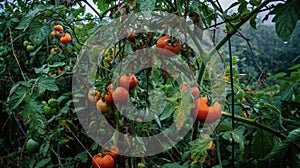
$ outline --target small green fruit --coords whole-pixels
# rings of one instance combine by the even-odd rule
[[[58,101],[56,99],[52,98],[48,100],[48,103],[50,107],[55,108],[58,106]]]
[[[47,115],[51,115],[52,112],[51,109],[52,111],[51,107],[50,107],[47,105],[43,107],[44,113]]]
[[[27,45],[27,51],[34,51],[35,48],[33,48],[35,47],[31,45]]]
[[[30,42],[26,40],[23,42],[23,46],[26,47],[30,44]]]
[[[26,144],[26,150],[30,153],[34,153],[38,151],[40,146],[40,143],[32,139],[29,139]]]

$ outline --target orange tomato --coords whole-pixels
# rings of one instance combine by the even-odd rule
[[[175,40],[169,36],[163,36],[158,40],[156,45],[157,47],[158,52],[162,55],[170,57],[175,55],[179,53],[180,50],[182,45],[180,41],[179,40]]]
[[[117,87],[113,92],[112,97],[113,97],[113,101],[116,103],[126,103],[128,101],[129,97],[129,93],[125,88],[121,87]]]
[[[100,99],[99,99],[96,104],[96,107],[100,112],[105,113],[111,110],[111,106],[108,105]]]
[[[194,86],[191,87],[190,90],[191,95],[194,97],[198,96],[200,93],[200,91],[198,87],[194,85]],[[187,84],[185,82],[180,86],[180,90],[185,91],[187,91],[188,87],[187,89]]]
[[[92,160],[92,164],[93,168],[113,168],[115,163],[113,157],[110,155],[106,155],[102,157],[101,153],[97,153],[99,154],[93,156]]]
[[[60,42],[66,44],[72,41],[72,38],[70,34],[68,33],[66,33],[60,37]]]
[[[95,90],[89,90],[88,95],[88,100],[91,102],[97,102],[100,98],[101,93],[99,91]]]
[[[214,102],[210,107],[208,104],[208,98],[206,97],[201,97],[195,100],[195,105],[196,107],[194,111],[194,114],[197,119],[198,120],[205,123],[210,123],[214,122],[220,117],[222,110],[222,109],[218,102]]]
[[[53,26],[54,30],[55,30],[60,32],[64,30],[64,29],[62,25],[55,25]]]
[[[51,37],[53,38],[56,33],[56,37],[59,37],[60,36],[60,32],[58,31],[52,31],[50,34]]]
[[[114,145],[108,148],[103,149],[106,151],[105,154],[106,155],[110,155],[115,159],[119,157],[119,148],[116,146]]]

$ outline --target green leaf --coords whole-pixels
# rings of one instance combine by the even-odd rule
[[[278,73],[270,77],[270,79],[277,79],[282,78],[286,76],[286,73],[282,72],[281,72],[279,73]]]
[[[36,6],[33,10],[29,10],[31,11],[24,17],[23,18],[20,22],[18,26],[15,28],[21,30],[23,29],[25,32],[25,29],[27,29],[35,17],[37,17],[37,14],[42,11],[44,11],[44,7],[42,6]]]
[[[276,5],[273,11],[272,10],[272,14],[275,14],[275,16],[272,21],[273,22],[275,22],[276,30],[276,31],[278,35],[283,41],[287,41],[290,39],[291,35],[292,34],[297,22],[300,18],[300,1],[298,0],[289,0],[284,4],[280,4]]]
[[[38,168],[45,167],[47,163],[48,164],[51,160],[51,158],[46,158],[48,159],[44,159],[40,161],[36,164],[35,168]]]
[[[52,91],[57,91],[59,89],[55,82],[55,78],[51,77],[41,77],[39,80],[38,86],[39,90],[43,91],[47,90]]]
[[[9,105],[9,110],[10,112],[19,106],[23,101],[25,97],[28,92],[28,90],[25,86],[20,84],[17,84],[13,86],[10,91],[9,96],[7,101]]]
[[[45,64],[43,66],[39,68],[35,68],[35,73],[38,74],[48,74],[49,70],[50,70],[48,66]]]
[[[83,163],[87,163],[88,159],[88,156],[86,151],[82,151],[84,152],[79,153],[75,156],[75,160],[80,159]]]
[[[296,64],[298,65],[295,65],[289,68],[288,70],[291,70],[300,69],[300,64]]]
[[[267,155],[271,150],[274,144],[273,143],[273,137],[275,136],[265,131],[261,130],[258,130],[254,133],[253,138],[253,143],[251,151],[254,153],[255,158],[259,159]]]
[[[28,33],[30,34],[29,38],[34,44],[39,45],[42,43],[49,34],[49,33],[52,29],[50,25],[48,24],[49,25],[44,25],[39,22],[33,22],[30,26],[29,30],[28,28]]]
[[[185,168],[177,163],[168,163],[166,164],[165,164],[161,167],[164,168]]]
[[[266,156],[262,159],[260,160],[268,160],[282,153],[287,150],[290,145],[293,145],[300,140],[300,128],[296,129],[290,132],[288,136],[285,140],[283,140],[281,144],[278,145],[273,147],[272,151]]]
[[[140,10],[143,11],[152,11],[155,7],[156,0],[137,0],[137,3],[140,4]]]

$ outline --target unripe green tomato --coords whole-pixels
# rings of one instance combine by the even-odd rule
[[[35,48],[33,48],[35,47],[31,45],[27,45],[27,51],[34,51]]]
[[[23,42],[23,46],[26,47],[30,44],[30,42],[26,40]]]
[[[58,101],[56,99],[52,98],[48,100],[48,105],[53,108],[56,108],[58,105]]]
[[[43,108],[45,115],[51,115],[51,109],[52,111],[51,107],[50,107],[47,105],[43,107]]]
[[[40,143],[32,139],[29,139],[26,144],[26,150],[30,153],[34,153],[38,151],[40,146]]]

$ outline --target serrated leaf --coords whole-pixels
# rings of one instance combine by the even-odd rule
[[[279,4],[275,6],[274,11],[273,9],[272,14],[275,14],[275,16],[272,21],[273,22],[275,22],[276,30],[276,31],[278,35],[283,41],[287,41],[290,39],[291,35],[292,34],[297,22],[300,18],[300,1],[298,0],[290,0],[283,4]]]
[[[52,91],[57,91],[59,89],[55,82],[55,78],[51,77],[42,77],[39,79],[38,86],[39,90],[43,91],[47,90]]]
[[[21,104],[25,97],[28,92],[28,89],[24,86],[20,84],[17,84],[15,85],[11,88],[9,96],[7,101],[9,105],[9,110],[10,112],[16,108]]]
[[[156,0],[137,0],[137,3],[140,4],[140,10],[143,11],[152,11],[155,7]]]
[[[288,146],[292,145],[300,140],[300,128],[296,129],[290,132],[288,136],[285,140],[283,140],[281,144],[274,146],[274,147],[270,153],[262,159],[260,160],[266,161],[264,160],[268,160],[279,154],[280,154],[287,150]]]
[[[38,162],[35,166],[37,168],[45,167],[45,165],[49,163],[51,160],[51,158],[46,158],[48,159],[44,159]]]

